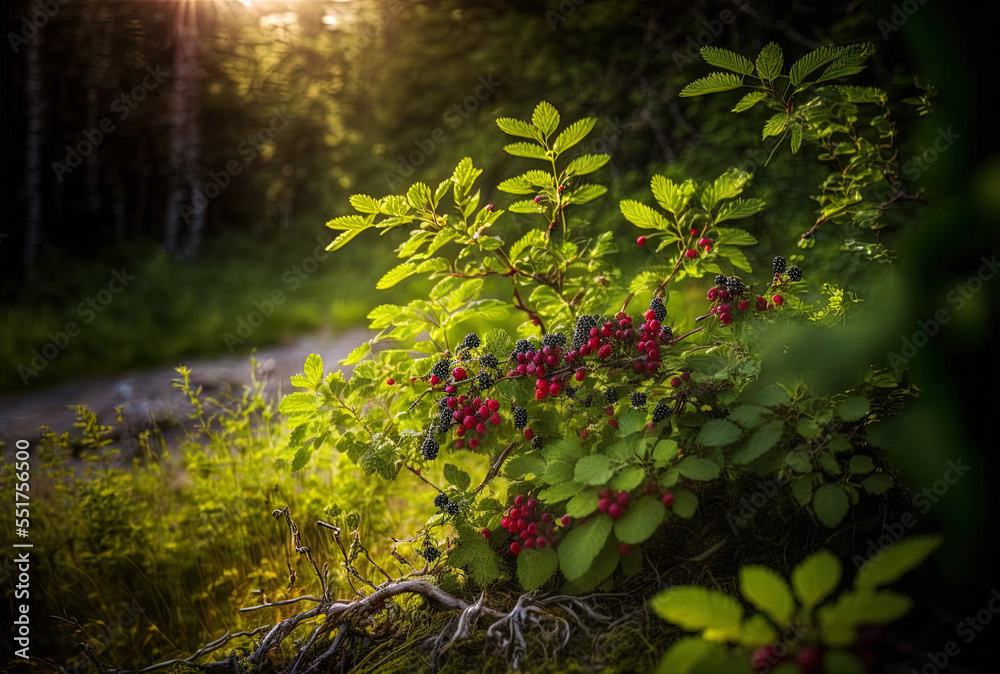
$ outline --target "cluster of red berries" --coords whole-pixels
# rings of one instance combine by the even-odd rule
[[[798,651],[795,657],[795,661],[801,674],[820,674],[824,671],[823,654],[820,648],[815,646],[806,646]],[[756,649],[751,656],[750,661],[752,667],[761,674],[772,670],[780,662],[785,661],[784,653],[779,653],[774,645],[768,644]]]
[[[643,494],[648,496],[649,495],[657,494],[660,490],[659,485],[652,481],[643,488]],[[672,507],[675,498],[673,493],[667,492],[662,495],[663,505],[668,508]]]
[[[631,502],[631,498],[627,491],[619,491],[608,488],[604,488],[599,493],[599,499],[598,510],[609,515],[614,519],[618,519],[625,515],[627,509]]]
[[[456,437],[455,448],[462,449],[465,445],[464,435],[477,434],[468,439],[468,444],[471,449],[476,449],[480,443],[480,438],[475,436],[485,436],[490,426],[502,424],[503,418],[499,411],[500,405],[498,399],[474,397],[470,402],[468,395],[463,394],[458,396],[449,396],[445,402],[448,408],[452,410],[452,418],[457,426],[455,432]]]
[[[541,512],[541,504],[534,498],[530,498],[523,495],[517,495],[514,500],[514,504],[501,520],[501,526],[521,541],[512,542],[509,548],[512,554],[517,555],[524,549],[544,549],[550,547],[554,549],[558,546],[557,531],[554,516],[548,512]],[[483,535],[489,537],[488,532]]]
[[[550,396],[557,397],[565,390],[565,379],[560,375],[553,376],[549,373],[559,366],[563,359],[563,350],[562,346],[546,344],[538,350],[530,350],[513,353],[513,358],[518,364],[508,371],[508,376],[515,377],[526,375],[532,375],[536,377],[536,391],[535,396],[538,401]],[[577,381],[582,381],[585,373],[582,369],[576,375]]]

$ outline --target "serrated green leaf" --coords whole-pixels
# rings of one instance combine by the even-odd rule
[[[457,528],[459,535],[458,541],[448,554],[448,563],[455,567],[468,567],[471,576],[475,583],[481,587],[486,585],[499,577],[500,571],[497,557],[484,537],[467,524],[458,524]]]
[[[559,114],[553,105],[545,101],[541,101],[535,108],[532,115],[532,124],[542,132],[546,138],[552,134],[558,126],[560,119]]]
[[[789,118],[787,113],[781,112],[774,115],[766,122],[762,132],[762,140],[767,138],[770,136],[776,136],[779,134],[786,128]]]
[[[285,396],[279,405],[279,412],[286,415],[293,415],[312,412],[318,408],[322,403],[322,399],[313,393],[309,392],[295,392]]]
[[[541,142],[544,140],[543,135],[539,130],[532,125],[521,120],[510,118],[498,118],[496,122],[499,128],[506,134],[521,137],[527,138]]]
[[[856,421],[861,419],[869,413],[870,409],[870,404],[867,398],[860,396],[856,396],[847,399],[840,403],[837,409],[838,416],[846,421]]]
[[[566,461],[550,460],[547,463],[542,476],[546,483],[553,485],[573,480],[574,472],[574,465]]]
[[[598,491],[593,488],[582,488],[566,504],[566,513],[576,518],[586,517],[597,510],[599,502]]]
[[[774,421],[758,428],[740,449],[730,454],[730,460],[737,465],[745,465],[762,455],[774,446],[782,436],[783,428],[783,421]]]
[[[601,196],[607,192],[607,187],[602,185],[590,184],[584,184],[572,191],[566,199],[566,203],[571,203],[579,205],[587,203]]]
[[[559,563],[559,556],[553,548],[539,549],[525,549],[518,555],[517,572],[522,588],[526,591],[534,590],[543,585],[555,574]]]
[[[633,466],[624,469],[615,475],[609,484],[609,487],[619,490],[630,491],[639,485],[645,477],[646,473],[642,467],[638,466]]]
[[[736,598],[718,591],[699,586],[678,586],[667,590],[653,597],[650,601],[650,606],[660,617],[689,631],[705,631],[704,638],[710,640],[738,639],[743,614],[743,610]]]
[[[789,73],[790,81],[793,86],[797,86],[801,84],[808,75],[835,58],[837,54],[837,48],[826,46],[822,46],[810,52],[795,62],[791,67]]]
[[[694,456],[687,456],[678,463],[675,467],[681,475],[693,480],[704,481],[715,479],[719,476],[721,470],[718,464],[712,460],[699,458]]]
[[[869,476],[862,481],[861,486],[869,493],[878,495],[887,491],[892,487],[894,483],[891,477],[884,473],[876,473]]]
[[[496,187],[502,191],[514,194],[530,194],[535,192],[536,188],[532,185],[522,176],[516,176],[503,181]]]
[[[649,206],[633,200],[624,200],[620,202],[620,209],[624,217],[630,222],[640,228],[666,230],[667,224],[663,217]]]
[[[740,113],[752,108],[759,102],[767,97],[767,93],[760,91],[752,91],[743,96],[732,110],[732,112]]]
[[[840,595],[835,603],[821,607],[817,612],[825,643],[835,646],[845,646],[853,643],[856,637],[855,630],[860,625],[885,625],[894,622],[907,613],[912,605],[912,599],[904,595],[889,591],[858,590],[845,592]]]
[[[901,540],[862,566],[854,580],[854,587],[860,589],[874,589],[894,582],[919,565],[944,541],[940,535],[918,535]]]
[[[659,205],[665,210],[675,215],[679,215],[684,209],[687,202],[687,198],[681,188],[671,180],[659,175],[654,175],[651,180],[651,186],[652,192]]]
[[[684,97],[691,97],[732,90],[742,85],[742,77],[737,74],[716,72],[692,82],[685,86],[681,91],[679,96]]]
[[[758,76],[763,80],[770,82],[777,78],[781,73],[783,66],[783,54],[781,48],[774,42],[766,44],[759,54],[756,61],[756,68]]]
[[[509,154],[520,157],[547,160],[546,151],[540,146],[532,143],[519,142],[504,146],[504,150]]]
[[[322,380],[324,371],[324,367],[322,357],[318,354],[313,353],[308,356],[304,364],[304,376],[308,379],[314,390],[318,387]]]
[[[792,125],[791,129],[790,148],[793,154],[795,154],[799,151],[803,137],[803,124],[797,123]]]
[[[619,432],[624,436],[628,436],[637,433],[645,428],[647,413],[644,409],[628,409],[618,415],[619,427]]]
[[[849,509],[849,499],[843,488],[838,485],[825,484],[817,490],[813,498],[813,508],[821,522],[828,527],[833,528],[841,522]]]
[[[842,566],[840,560],[827,550],[820,550],[803,560],[792,570],[791,579],[795,594],[806,613],[810,611],[832,593],[839,585],[842,573]]]
[[[680,518],[689,519],[694,516],[697,508],[697,496],[693,493],[687,490],[678,490],[673,492],[674,498],[674,502],[671,508],[672,512]]]
[[[368,342],[364,342],[356,347],[347,357],[338,362],[343,365],[354,365],[361,361],[371,350],[371,344]]]
[[[672,439],[663,439],[658,441],[654,447],[652,455],[653,460],[658,463],[665,462],[677,455],[679,450],[678,443]]]
[[[593,129],[597,122],[596,118],[589,117],[581,119],[565,128],[556,138],[553,143],[553,148],[556,153],[561,153],[575,145],[588,135]]]
[[[582,525],[574,526],[559,545],[558,552],[561,570],[564,576],[571,581],[584,575],[604,545],[612,529],[613,521],[607,514],[601,514]]]
[[[603,485],[610,479],[613,473],[611,466],[611,459],[602,453],[583,457],[576,464],[574,474],[575,481],[583,484],[598,485]]]
[[[568,176],[589,174],[598,170],[604,166],[611,159],[610,155],[604,154],[584,154],[573,159],[567,166],[565,170]]]
[[[614,527],[615,535],[619,541],[632,544],[642,543],[650,537],[662,522],[666,511],[661,499],[653,496],[645,496],[630,504],[625,514],[615,522]]]
[[[758,613],[751,616],[746,619],[741,626],[739,641],[742,645],[752,648],[755,648],[775,641],[779,638],[775,629],[763,614]]]
[[[470,476],[464,471],[452,464],[446,463],[444,467],[444,473],[445,479],[461,491],[465,491],[470,486],[471,480]]]
[[[852,473],[859,474],[865,474],[874,470],[875,468],[874,464],[869,456],[859,454],[851,457],[849,464],[849,469]]]
[[[721,447],[732,443],[739,439],[741,432],[738,426],[726,420],[720,419],[714,419],[707,422],[701,429],[697,437],[696,442],[701,445],[707,447]]]
[[[298,448],[294,455],[290,470],[293,474],[305,467],[309,462],[312,456],[314,449],[311,443],[310,443]]]
[[[754,71],[754,65],[750,60],[743,56],[734,52],[724,49],[710,46],[701,48],[701,54],[703,58],[708,64],[719,67],[744,75],[751,75]]]
[[[763,612],[778,626],[785,626],[791,618],[795,605],[791,590],[785,580],[773,570],[765,566],[757,565],[743,565],[739,572],[741,592],[746,599],[759,610]]]

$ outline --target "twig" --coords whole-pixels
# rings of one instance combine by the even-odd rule
[[[277,601],[238,609],[238,612],[248,612],[266,608],[287,605],[299,602],[300,601],[311,601],[319,603],[323,600],[312,596],[301,596],[295,598]]]
[[[270,628],[270,625],[264,625],[249,631],[245,631],[236,633],[228,632],[218,639],[204,646],[189,657],[162,662],[137,670],[116,670],[116,674],[141,674],[179,664],[195,664],[196,659],[223,646],[232,639],[243,636],[251,637],[258,633]],[[216,665],[222,665],[227,661],[222,661],[215,663],[208,663],[196,665],[200,668],[206,668]]]
[[[472,493],[472,495],[478,494],[486,485],[494,479],[501,469],[504,462],[518,444],[516,441],[510,443],[500,454],[496,459],[481,483]]]

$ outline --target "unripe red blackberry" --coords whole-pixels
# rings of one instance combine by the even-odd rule
[[[645,393],[639,392],[633,392],[630,396],[630,402],[633,408],[642,408],[646,406],[647,402],[647,397]]]
[[[517,555],[522,551],[522,547],[520,543],[516,542],[512,542],[510,546],[510,550],[512,554]]]
[[[636,244],[639,246],[644,246],[647,241],[647,237],[643,236],[639,236],[636,240]]]
[[[618,547],[619,554],[623,556],[627,555],[631,552],[632,546],[627,543],[620,543]]]
[[[530,440],[534,438],[534,431],[530,428],[525,428],[523,432],[523,435],[525,438]]]
[[[797,266],[790,266],[787,271],[788,276],[791,281],[796,282],[801,281],[802,277],[802,270]]]
[[[782,256],[778,255],[773,258],[772,265],[772,270],[774,274],[780,274],[785,272],[786,268],[786,259]]]
[[[668,402],[665,400],[659,400],[656,405],[653,412],[652,419],[653,423],[658,423],[669,417],[671,413],[671,409]]]
[[[650,307],[655,313],[655,319],[661,322],[665,319],[667,312],[662,298],[657,296],[652,299],[650,303]]]
[[[685,256],[690,259],[693,258],[697,257],[698,253],[694,250],[689,249],[685,251]]]

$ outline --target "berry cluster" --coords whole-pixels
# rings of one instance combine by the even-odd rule
[[[441,553],[433,544],[430,540],[427,540],[422,550],[417,551],[421,556],[429,562],[432,562],[439,558]]]
[[[500,404],[497,399],[476,397],[471,399],[468,395],[462,394],[458,396],[449,396],[443,399],[442,415],[449,414],[451,420],[457,427],[455,431],[455,449],[462,449],[465,445],[465,433],[476,434],[468,439],[468,446],[472,449],[476,449],[480,443],[480,437],[486,435],[489,427],[499,425],[503,420],[503,416],[499,413]]]
[[[599,493],[599,499],[598,510],[609,515],[614,519],[618,519],[625,515],[627,508],[631,502],[631,498],[627,491],[619,491],[608,488],[604,488]]]
[[[523,495],[517,495],[514,500],[514,505],[501,520],[501,526],[521,541],[512,542],[509,548],[512,554],[517,555],[524,549],[529,549],[533,548],[542,549],[550,547],[554,549],[558,546],[557,530],[553,515],[548,512],[541,512],[541,504],[534,498],[530,498]]]
[[[434,500],[434,505],[441,511],[453,516],[459,514],[460,507],[458,503],[450,500],[445,493],[439,493]]]
[[[786,267],[787,263],[784,257],[777,255],[772,262],[772,270],[777,281],[783,274],[787,274],[790,281],[795,282],[801,281],[802,277],[802,270],[797,266]]]
[[[517,362],[516,367],[508,371],[508,376],[515,377],[522,375],[532,375],[536,377],[536,399],[543,400],[550,396],[557,397],[565,390],[565,381],[561,375],[553,375],[549,374],[561,364],[566,339],[564,335],[560,333],[544,335],[541,347],[536,351],[528,340],[520,340],[511,357]]]
[[[668,418],[672,412],[668,402],[665,400],[659,400],[656,405],[653,412],[652,419],[653,424],[658,423]]]

